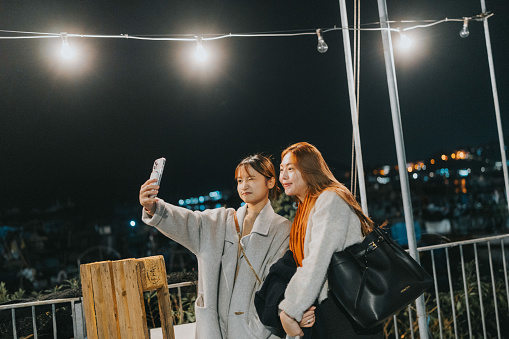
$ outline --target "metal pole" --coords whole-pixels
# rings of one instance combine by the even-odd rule
[[[490,72],[492,89],[495,109],[497,126],[498,132],[501,155],[502,165],[504,177],[506,197],[506,202],[509,210],[509,184],[506,154],[500,112],[497,87],[496,82],[492,52],[488,21],[486,17],[484,17],[483,20],[487,52]],[[484,0],[480,0],[481,4],[482,13],[486,15],[486,6]]]
[[[393,51],[386,2],[385,0],[377,0],[382,31],[381,32],[382,36],[387,77],[392,117],[399,171],[403,205],[408,240],[409,254],[418,262],[420,262],[416,244],[413,215],[409,185],[408,178],[405,152],[400,110],[395,69]],[[424,297],[421,295],[416,301],[417,313],[420,331],[420,339],[428,338],[428,330],[426,322],[426,312],[424,302]]]
[[[345,61],[347,76],[349,93],[350,107],[352,120],[354,140],[355,142],[356,164],[358,172],[359,189],[361,200],[361,206],[365,214],[368,215],[368,211],[363,167],[361,145],[355,93],[355,87],[353,67],[349,32],[347,12],[345,0],[339,0],[342,27],[343,41],[345,56]]]

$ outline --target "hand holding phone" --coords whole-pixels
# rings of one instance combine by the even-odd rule
[[[163,157],[160,158],[155,160],[154,163],[152,172],[150,176],[150,180],[154,179],[158,179],[157,180],[154,184],[156,185],[160,185],[161,179],[163,172],[165,164],[166,159]],[[155,196],[156,195],[152,195],[151,198]]]

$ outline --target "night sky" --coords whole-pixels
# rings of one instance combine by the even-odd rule
[[[333,31],[323,35],[330,49],[324,54],[317,53],[317,36],[232,38],[203,42],[210,56],[206,66],[196,64],[192,57],[196,42],[142,41],[126,39],[69,38],[69,43],[80,55],[72,65],[60,60],[61,39],[0,40],[0,212],[15,207],[25,210],[35,206],[43,207],[68,199],[94,209],[108,208],[116,202],[137,203],[139,187],[149,176],[154,159],[164,156],[167,160],[160,197],[168,201],[234,188],[233,170],[242,157],[257,152],[274,155],[277,166],[282,149],[296,141],[308,141],[318,146],[331,166],[337,169],[350,167],[352,129],[341,31]],[[414,44],[408,52],[395,51],[396,67],[407,161],[421,160],[440,151],[498,141],[483,27],[482,22],[469,22],[470,37],[463,39],[459,37],[462,22],[450,22],[407,32]],[[0,29],[35,32],[128,35],[221,34],[325,29],[341,25],[338,1],[73,1],[43,1],[9,0],[0,2]],[[360,129],[365,167],[397,163],[380,31],[363,31],[361,45]],[[487,9],[495,14],[489,22],[504,133],[509,134],[509,44],[508,1],[487,1]],[[474,0],[434,1],[387,0],[390,20],[412,20],[458,18],[481,14],[480,2]],[[362,3],[362,23],[379,22],[378,11],[375,0]],[[347,1],[352,25],[353,2]],[[414,24],[392,24],[406,28]],[[14,35],[0,32],[1,37]]]

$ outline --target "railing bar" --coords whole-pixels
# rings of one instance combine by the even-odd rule
[[[438,286],[437,276],[436,271],[436,267],[434,255],[434,249],[429,252],[431,253],[432,265],[433,274],[435,289],[438,316],[440,335],[440,339],[443,339],[443,332],[441,314],[440,304]]]
[[[73,327],[73,334],[74,338],[77,338],[77,334],[76,330],[77,328],[76,324],[75,309],[75,303],[73,300],[71,303],[71,307]]]
[[[56,315],[55,304],[52,304],[52,311],[53,329],[54,339],[57,339],[57,332],[56,319]]]
[[[468,293],[466,278],[465,266],[464,259],[463,249],[463,245],[458,246],[460,250],[461,264],[463,281],[465,297],[467,320],[469,332],[469,338],[472,338],[472,330],[470,314],[469,300]]]
[[[480,303],[481,316],[483,331],[484,338],[487,338],[486,328],[485,321],[484,311],[482,294],[482,290],[480,278],[479,266],[477,249],[477,245],[475,243],[474,246],[474,250],[475,258],[476,270],[478,289],[478,291]]]
[[[185,282],[170,284],[168,286],[169,289],[173,288],[189,286],[196,285],[196,282],[192,281],[188,282]]]
[[[12,316],[13,330],[13,338],[16,339],[17,339],[16,323],[15,310],[16,309],[12,309],[11,312]]]
[[[181,288],[179,285],[178,290],[179,306],[180,322],[181,323],[183,323],[183,316],[182,301],[181,292]]]
[[[8,309],[27,307],[34,306],[38,306],[48,304],[54,304],[70,302],[74,300],[75,301],[79,301],[79,296],[78,298],[56,299],[30,302],[13,304],[4,305],[0,306],[0,311],[5,310],[10,310]]]
[[[85,316],[83,307],[84,303],[83,302],[83,298],[81,298],[80,305],[81,321],[83,326],[82,328],[82,332],[87,338],[87,328]]]
[[[505,253],[504,242],[505,241],[501,240],[502,258],[503,268],[505,281],[507,300],[508,310],[509,312],[509,288],[507,270],[507,265]]]
[[[35,306],[32,306],[32,313],[33,327],[34,335],[34,339],[38,339],[37,329],[36,325],[36,321]]]
[[[410,305],[407,306],[409,321],[409,325],[411,332],[411,338],[414,339],[414,334],[413,321],[412,312],[411,314],[411,309]]]
[[[452,283],[452,279],[450,265],[449,252],[449,248],[445,248],[446,258],[447,269],[449,286],[451,302],[451,307],[452,311],[454,328],[454,334],[456,339],[458,336],[457,324],[456,319],[456,313],[455,306],[454,293]]]
[[[397,318],[396,313],[394,316],[393,314],[394,330],[395,339],[399,339],[399,336],[397,324]]]
[[[497,300],[496,289],[494,274],[492,258],[491,245],[489,241],[487,245],[488,245],[489,261],[491,278],[493,295],[496,321],[498,338],[501,338],[500,328],[498,310]]]
[[[481,243],[495,240],[507,238],[509,237],[509,233],[505,235],[501,235],[497,236],[474,239],[462,241],[443,244],[437,245],[428,246],[417,248],[418,251],[423,251],[437,249],[452,247],[455,247],[461,245],[466,245],[470,244]]]

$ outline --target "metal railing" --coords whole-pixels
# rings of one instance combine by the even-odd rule
[[[56,339],[58,334],[57,331],[56,305],[69,303],[71,307],[73,326],[73,330],[74,338],[84,338],[83,332],[84,326],[84,320],[81,304],[81,298],[67,298],[63,299],[56,299],[21,303],[5,305],[0,306],[0,311],[4,311],[11,310],[12,326],[12,338],[17,339],[18,337],[18,332],[16,322],[16,309],[25,308],[31,308],[32,314],[32,318],[33,338],[36,339],[38,338],[36,307],[47,305],[52,305],[52,314],[51,314],[53,333],[53,337]]]
[[[503,338],[509,336],[509,290],[505,242],[509,243],[509,234],[423,247],[418,248],[422,264],[432,275],[434,279],[434,289],[425,292],[427,319],[427,332],[429,338]],[[415,315],[415,310],[411,305],[394,316],[392,321],[386,324],[386,333],[390,333],[389,337],[399,338],[408,337],[414,338],[419,330]]]
[[[51,305],[52,310],[51,315],[53,335],[54,339],[58,339],[58,331],[56,311],[56,305],[65,304],[70,304],[72,317],[73,329],[73,334],[75,339],[82,339],[86,338],[86,327],[82,303],[82,298],[78,297],[74,298],[56,299],[49,300],[28,302],[22,303],[3,305],[0,306],[0,311],[11,311],[12,327],[12,338],[18,339],[18,331],[16,321],[16,309],[31,308],[32,314],[32,320],[33,338],[38,339],[38,331],[37,324],[36,307]],[[169,289],[177,289],[178,302],[179,304],[180,319],[183,319],[182,296],[181,288],[183,287],[195,285],[195,282],[182,282],[168,285]]]
[[[421,263],[434,277],[434,288],[426,293],[427,330],[429,338],[490,338],[507,336],[509,319],[509,290],[505,242],[509,243],[509,234],[418,248],[421,258]],[[86,329],[82,306],[81,298],[67,298],[6,305],[0,306],[0,311],[10,310],[12,315],[13,338],[17,339],[16,318],[16,309],[31,307],[34,339],[38,339],[36,315],[36,308],[45,305],[52,305],[53,338],[57,338],[57,328],[56,305],[68,302],[71,306],[74,338],[79,339],[85,338]],[[411,305],[394,316],[392,320],[385,325],[389,337],[400,338],[409,336],[414,339],[419,328],[414,309]],[[177,289],[180,319],[183,319],[182,295],[181,288],[194,285],[194,281],[168,285],[170,289]]]

